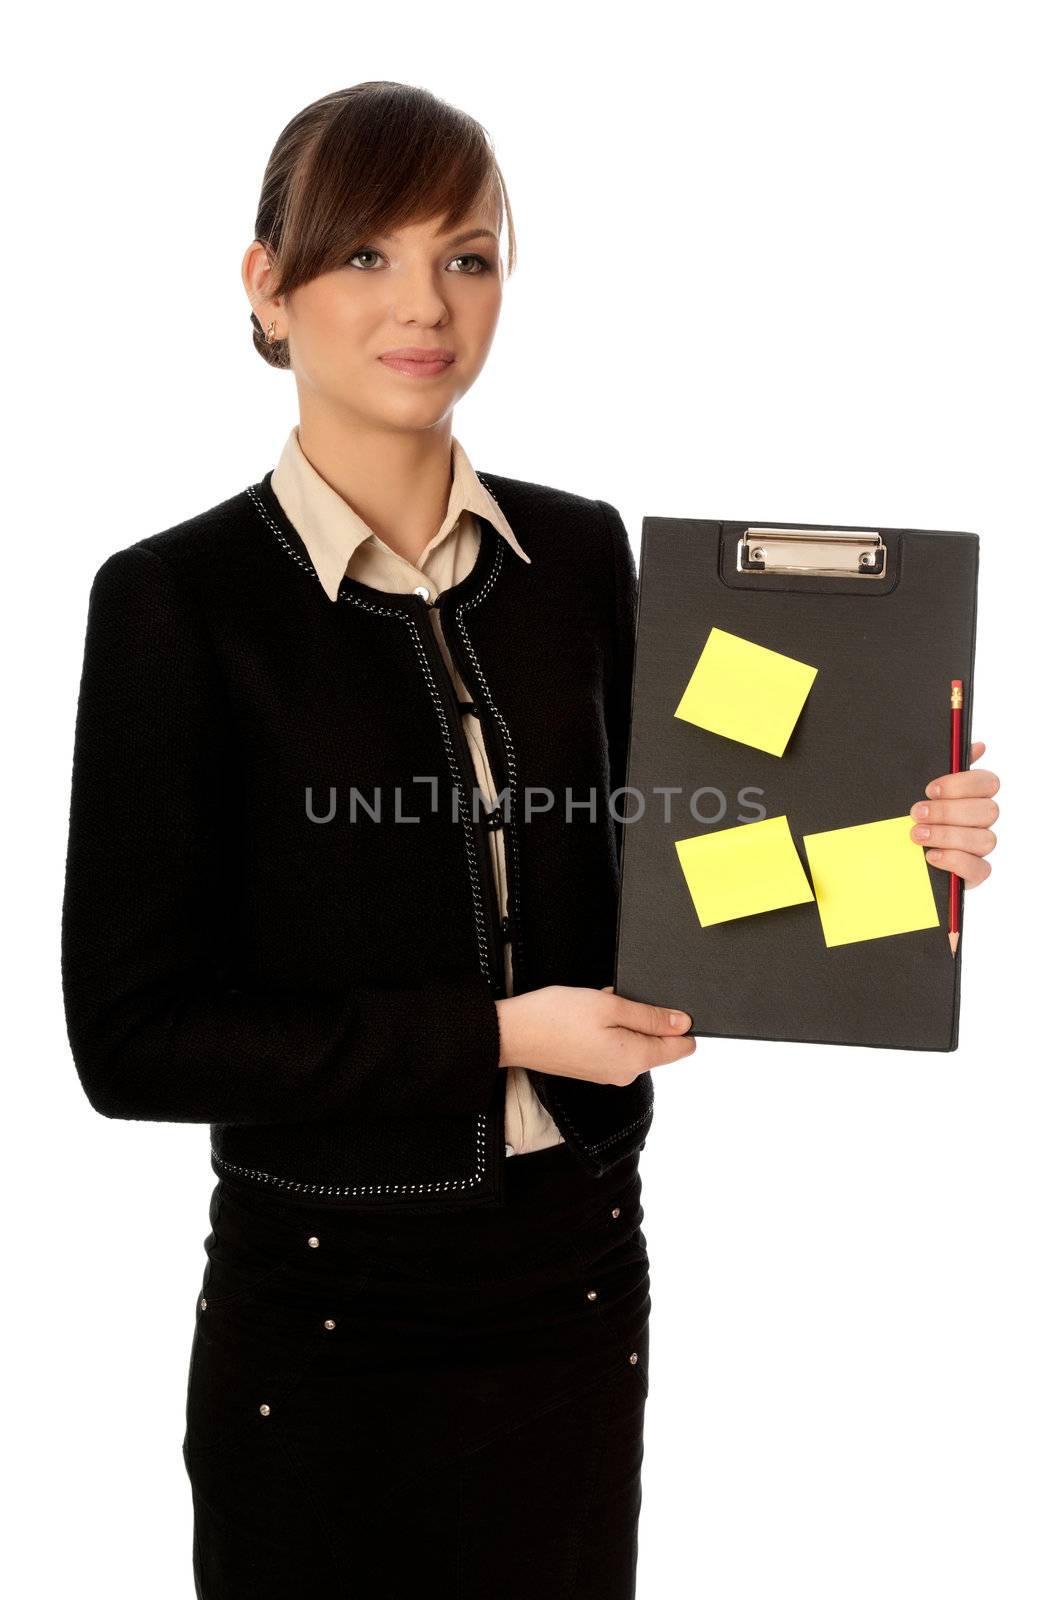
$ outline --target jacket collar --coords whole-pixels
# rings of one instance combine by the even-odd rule
[[[318,578],[330,599],[336,600],[353,554],[364,540],[377,537],[371,528],[319,474],[301,450],[297,426],[292,427],[269,481],[273,492],[292,525],[297,528]],[[531,563],[497,501],[482,482],[458,440],[452,437],[452,483],[447,509],[441,527],[422,552],[421,563],[431,550],[453,535],[463,513],[467,512],[490,523],[524,563]]]

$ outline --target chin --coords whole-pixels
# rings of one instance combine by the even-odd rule
[[[446,414],[454,405],[458,395],[448,386],[433,386],[433,391],[429,393],[426,386],[426,393],[410,392],[404,395],[375,396],[379,402],[374,409],[381,418],[392,418],[397,421],[416,422],[426,425]],[[364,392],[359,397],[364,407],[367,398]],[[421,381],[413,378],[411,385]]]

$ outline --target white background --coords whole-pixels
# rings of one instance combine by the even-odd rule
[[[106,1121],[83,1099],[66,1042],[59,986],[59,930],[74,715],[90,578],[107,554],[234,494],[271,467],[296,416],[294,381],[254,355],[239,270],[269,149],[290,115],[325,92],[370,77],[419,83],[476,115],[492,136],[514,205],[519,256],[488,365],[455,416],[455,432],[479,468],[610,500],[622,511],[636,554],[644,514],[975,530],[983,537],[974,732],[1002,783],[993,876],[967,899],[960,1050],[925,1054],[701,1039],[694,1058],[657,1070],[658,1112],[642,1162],[654,1305],[638,1591],[649,1600],[1057,1599],[1063,1591],[1060,1084],[1053,1056],[1058,1013],[1060,485],[1059,61],[1046,5],[658,4],[637,10],[584,6],[239,6],[36,8],[20,25],[4,113],[9,234],[3,335],[10,369],[6,505],[8,826],[6,1360],[2,1425],[11,1464],[4,1576],[19,1598],[102,1592],[114,1600],[191,1596],[191,1504],[180,1450],[186,1373],[212,1180],[206,1127]]]

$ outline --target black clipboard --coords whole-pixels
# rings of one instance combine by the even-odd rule
[[[626,787],[636,792],[619,798],[621,880],[614,981],[618,995],[684,1009],[693,1017],[693,1034],[951,1052],[958,1047],[963,919],[956,957],[947,941],[949,873],[929,867],[939,926],[827,947],[815,901],[701,927],[676,853],[675,840],[763,815],[784,814],[811,885],[803,835],[907,814],[932,777],[950,770],[950,680],[964,682],[960,765],[969,766],[980,541],[975,533],[761,521],[743,522],[648,516],[643,519]],[[770,754],[677,719],[673,714],[713,626],[815,666],[818,673],[782,757]],[[656,788],[673,788],[670,821]],[[689,798],[701,788],[723,795],[699,798],[695,817]]]

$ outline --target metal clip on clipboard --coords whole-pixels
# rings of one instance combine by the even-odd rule
[[[786,528],[752,527],[747,529],[737,545],[737,570],[744,573],[786,574],[798,573],[845,578],[882,579],[886,570],[886,546],[880,533],[855,530],[806,530]]]

